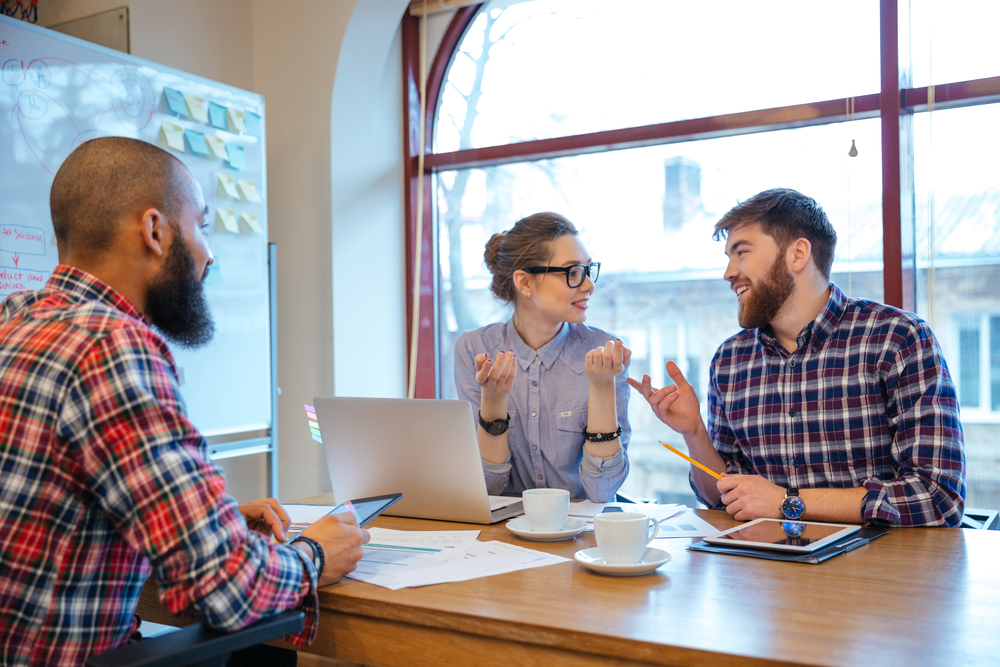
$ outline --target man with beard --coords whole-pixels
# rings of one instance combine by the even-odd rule
[[[913,314],[873,301],[848,298],[829,280],[837,234],[817,202],[791,189],[772,189],[758,194],[727,212],[715,226],[715,240],[725,239],[729,262],[724,276],[738,297],[740,332],[723,343],[713,359],[710,371],[708,426],[703,423],[696,394],[673,361],[666,367],[675,384],[656,390],[648,377],[627,381],[644,395],[658,418],[683,436],[693,459],[724,475],[719,481],[692,465],[690,481],[700,501],[744,521],[764,517],[872,524],[956,526],[961,522],[965,496],[964,442],[955,388],[936,339],[927,324]]]
[[[41,291],[16,293],[4,301],[0,319],[0,665],[82,665],[87,658],[137,638],[136,606],[143,583],[154,573],[163,603],[175,614],[193,615],[215,628],[233,630],[285,609],[303,608],[307,627],[289,640],[300,645],[315,639],[318,605],[317,588],[337,581],[354,569],[368,536],[351,515],[326,516],[303,533],[306,539],[284,546],[288,516],[274,498],[241,505],[225,494],[224,472],[208,460],[206,441],[186,417],[171,353],[160,334],[185,347],[208,343],[214,329],[201,284],[213,259],[204,234],[207,210],[199,184],[177,158],[145,142],[123,138],[100,138],[83,143],[64,161],[51,186],[50,203],[60,262]],[[240,664],[295,664],[295,652],[259,647],[234,658]]]

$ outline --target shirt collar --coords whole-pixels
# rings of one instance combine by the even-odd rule
[[[824,344],[834,332],[846,310],[847,304],[847,298],[839,288],[831,281],[830,286],[830,295],[824,309],[809,323],[800,331],[797,337],[797,349],[801,350],[809,346],[816,349]],[[783,349],[776,339],[769,323],[757,329],[757,340],[763,346],[774,351]]]
[[[83,301],[98,301],[116,309],[135,319],[146,322],[145,318],[130,302],[108,285],[92,275],[78,268],[60,264],[55,267],[46,285],[47,289],[51,289],[69,293]]]
[[[569,323],[564,323],[555,337],[538,350],[532,349],[520,336],[513,324],[513,318],[506,324],[506,335],[511,344],[521,369],[526,371],[537,356],[547,371],[559,357],[568,337],[570,329]]]

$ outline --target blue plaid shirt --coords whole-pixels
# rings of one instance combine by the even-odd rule
[[[759,474],[778,486],[797,488],[867,488],[858,518],[860,522],[911,526],[960,524],[965,498],[964,440],[955,388],[941,351],[928,325],[911,313],[868,300],[849,299],[833,284],[827,306],[797,337],[798,350],[790,354],[777,342],[770,327],[742,331],[721,344],[711,364],[708,431],[730,474]]]

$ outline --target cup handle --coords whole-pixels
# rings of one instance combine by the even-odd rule
[[[654,529],[653,534],[649,537],[647,541],[647,545],[655,539],[658,534],[659,528],[659,523],[656,519],[650,518],[649,520],[651,521]]]

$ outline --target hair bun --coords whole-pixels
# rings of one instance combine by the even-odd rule
[[[484,261],[487,268],[491,273],[496,273],[498,255],[500,252],[506,233],[506,232],[492,234],[485,247],[484,256]]]

